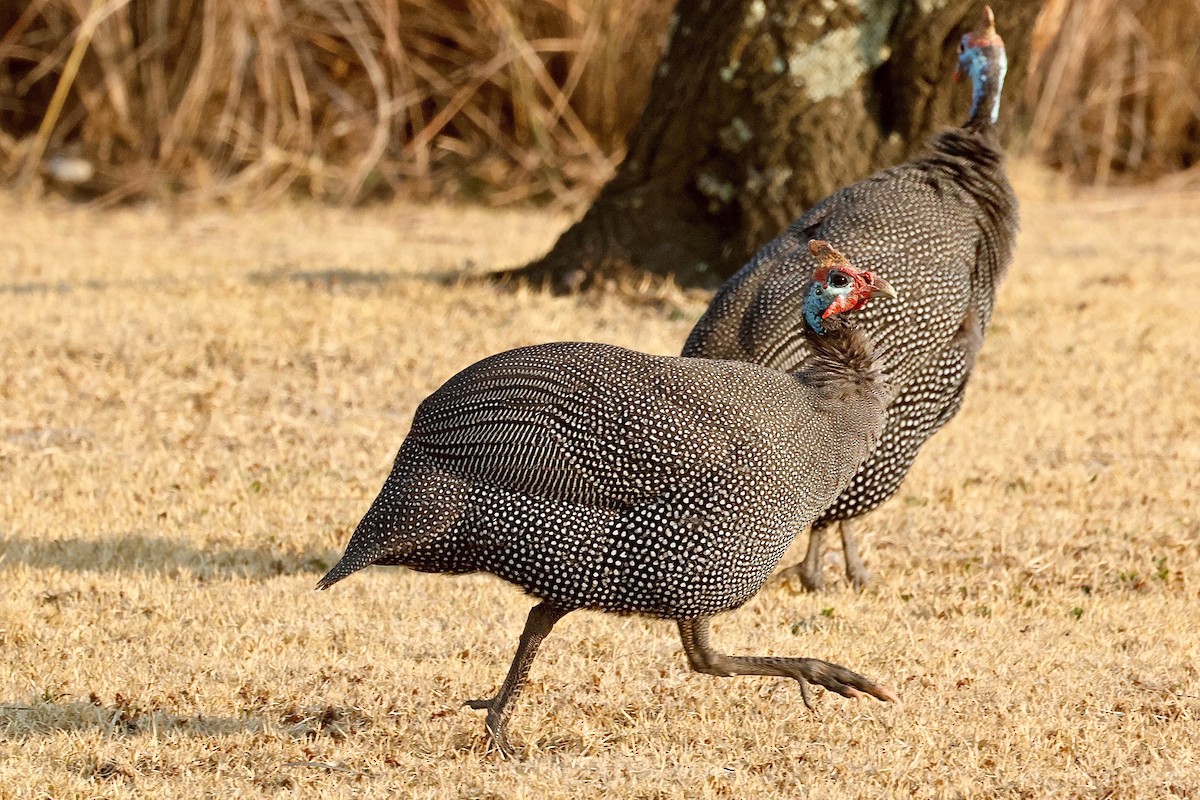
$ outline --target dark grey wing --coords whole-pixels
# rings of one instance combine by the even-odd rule
[[[714,388],[675,359],[665,359],[604,345],[564,343],[523,348],[489,357],[456,375],[420,405],[404,447],[414,449],[424,465],[453,475],[518,492],[605,507],[629,507],[649,500],[720,468],[731,452],[729,428],[720,422],[732,414],[709,396]]]
[[[804,292],[810,281],[815,264],[807,246],[828,210],[836,204],[832,196],[759,250],[750,261],[719,289],[705,314],[690,333],[682,352],[684,356],[748,361],[783,371],[794,371],[809,353],[801,333]]]
[[[935,175],[912,164],[882,172],[830,195],[764,248],[718,292],[703,318],[697,323],[684,348],[684,355],[743,360],[793,372],[809,354],[801,336],[803,295],[816,263],[807,250],[808,241],[814,238],[830,240],[857,267],[875,271],[897,288],[899,299],[874,303],[852,315],[870,336],[891,379],[903,384],[952,338],[972,302],[971,270],[976,259],[975,223],[968,206],[949,195],[962,193]]]

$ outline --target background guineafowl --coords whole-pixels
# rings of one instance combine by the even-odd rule
[[[454,376],[420,405],[383,488],[357,527],[342,559],[318,584],[323,589],[370,564],[404,565],[420,571],[456,573],[484,570],[513,583],[540,600],[530,614],[507,678],[494,698],[470,703],[488,711],[486,727],[499,750],[508,751],[507,720],[511,703],[522,687],[539,644],[560,617],[579,607],[676,619],[691,668],[713,675],[754,674],[794,678],[808,703],[807,681],[847,696],[895,700],[890,691],[842,667],[815,659],[736,657],[714,652],[708,641],[709,617],[742,605],[759,590],[793,539],[844,489],[882,432],[888,390],[864,333],[845,324],[843,314],[892,289],[869,272],[856,270],[825,241],[809,245],[819,264],[804,292],[805,330],[815,357],[793,376],[753,364],[648,355],[601,344],[561,343],[521,348],[489,357]]]
[[[803,244],[813,238],[833,239],[855,265],[883,273],[900,293],[901,301],[868,308],[858,318],[882,357],[896,391],[881,442],[847,488],[812,526],[806,559],[794,569],[810,591],[823,587],[821,544],[826,527],[840,522],[847,577],[854,586],[866,585],[870,577],[859,556],[848,521],[877,507],[896,492],[925,441],[957,413],[993,309],[996,288],[1011,260],[1018,223],[1018,203],[1004,172],[1004,158],[995,130],[1007,60],[990,8],[985,8],[982,28],[962,37],[956,78],[964,71],[973,83],[973,100],[967,123],[934,136],[923,156],[881,172],[836,192],[803,215],[723,286],[685,344],[683,355],[749,361],[786,371],[795,370],[812,352],[802,332],[802,293],[809,276]]]

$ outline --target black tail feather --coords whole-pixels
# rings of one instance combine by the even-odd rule
[[[403,565],[405,556],[417,548],[441,535],[453,525],[461,512],[469,481],[441,472],[410,471],[403,462],[404,452],[402,448],[395,468],[366,514],[358,524],[341,559],[317,584],[317,590],[327,589],[339,581],[372,564],[382,562],[391,565]]]
[[[326,590],[336,583],[347,577],[351,574],[366,566],[366,563],[353,563],[358,559],[352,560],[344,556],[341,560],[320,579],[316,586],[316,590]]]

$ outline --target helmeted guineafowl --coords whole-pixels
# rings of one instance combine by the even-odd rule
[[[896,391],[888,410],[888,423],[878,448],[860,469],[851,484],[813,524],[806,558],[795,570],[810,591],[823,587],[821,544],[826,527],[840,522],[847,577],[854,586],[863,586],[870,578],[859,556],[848,521],[877,507],[896,492],[925,441],[957,413],[992,313],[996,289],[1011,260],[1018,223],[1018,203],[1006,177],[995,127],[1007,61],[990,8],[986,8],[982,29],[962,36],[956,76],[964,70],[973,82],[973,101],[967,123],[934,136],[923,155],[842,189],[820,202],[764,248],[721,288],[686,343],[683,355],[749,361],[785,371],[795,370],[812,352],[802,332],[802,293],[809,276],[803,244],[813,238],[833,239],[855,265],[884,274],[902,296],[899,302],[870,307],[857,316],[883,359]]]
[[[497,749],[508,752],[507,720],[511,702],[520,691],[540,642],[563,615],[579,607],[676,619],[691,668],[713,675],[756,674],[794,678],[808,704],[807,681],[846,696],[895,700],[890,691],[849,670],[817,659],[734,657],[714,652],[708,641],[710,616],[738,607],[757,593],[791,542],[843,490],[881,436],[888,390],[864,333],[844,323],[844,315],[877,294],[895,295],[885,281],[855,268],[826,242],[813,242],[804,302],[805,330],[815,357],[793,375],[746,363],[649,355],[602,344],[560,343],[520,348],[489,357],[455,375],[420,405],[388,479],[352,536],[343,557],[318,584],[322,590],[367,565],[404,565],[420,571],[452,573],[486,571],[515,584],[541,601],[531,611],[507,678],[494,698],[470,703],[488,711],[486,726]]]

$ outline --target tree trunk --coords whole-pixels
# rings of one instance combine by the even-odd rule
[[[654,77],[647,106],[629,138],[627,156],[580,221],[568,229],[545,257],[509,274],[566,292],[642,274],[671,275],[684,285],[715,285],[729,276],[754,252],[806,209],[836,189],[910,156],[936,127],[966,119],[970,90],[951,81],[960,34],[975,27],[984,5],[976,0],[679,0],[667,50]],[[1019,95],[1040,0],[994,0],[998,30],[1005,39],[1010,61],[1005,94],[1010,100]]]

